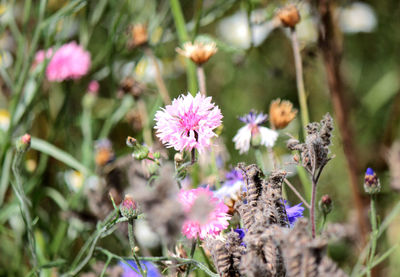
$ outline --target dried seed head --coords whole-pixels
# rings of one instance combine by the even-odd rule
[[[148,34],[146,25],[142,24],[136,24],[131,27],[131,41],[130,43],[131,47],[136,47],[144,45],[148,42]]]
[[[118,98],[122,98],[125,94],[130,94],[137,100],[143,93],[145,89],[145,85],[141,83],[134,78],[130,76],[127,76],[120,82],[118,92],[117,94]]]
[[[277,15],[280,20],[285,27],[289,27],[291,28],[295,27],[295,25],[299,23],[301,18],[299,12],[297,8],[294,4],[291,4],[284,7],[278,11]]]
[[[293,104],[289,101],[281,101],[281,99],[277,99],[273,101],[272,101],[270,105],[269,114],[269,119],[272,125],[277,129],[282,129],[286,127],[295,117],[297,113],[297,109],[293,109]]]
[[[183,46],[183,49],[179,48],[176,48],[176,51],[181,55],[185,57],[189,58],[195,63],[198,65],[201,65],[209,60],[217,51],[218,50],[215,43],[213,42],[209,43],[195,42],[194,44],[190,42],[186,42]]]

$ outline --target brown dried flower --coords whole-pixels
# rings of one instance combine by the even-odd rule
[[[192,61],[198,65],[201,65],[209,60],[217,51],[218,50],[215,43],[213,42],[209,43],[195,42],[194,44],[191,42],[187,42],[183,44],[183,49],[179,48],[176,48],[176,51],[181,55],[191,59]]]
[[[299,23],[301,18],[299,12],[297,8],[294,4],[289,4],[291,5],[288,5],[279,10],[277,14],[278,18],[281,20],[282,24],[286,27],[294,28],[296,24],[298,24]]]
[[[131,27],[131,39],[130,46],[132,47],[136,47],[141,46],[147,43],[148,41],[148,34],[146,25],[142,24],[136,24]]]
[[[289,101],[281,101],[281,99],[277,99],[273,101],[272,101],[270,105],[269,114],[269,119],[272,125],[277,129],[282,129],[284,128],[296,117],[297,111],[296,109],[293,109],[293,104]]]
[[[129,76],[124,78],[121,82],[119,86],[119,89],[117,94],[118,98],[122,98],[125,94],[131,94],[136,100],[141,96],[144,91],[146,87],[141,83],[136,80],[133,77]]]
[[[321,171],[331,158],[328,157],[332,134],[333,128],[333,121],[332,117],[327,113],[320,122],[315,122],[309,123],[306,127],[307,135],[305,143],[301,143],[297,140],[293,138],[289,139],[287,143],[287,147],[292,150],[297,150],[301,152],[301,157],[302,165],[308,170],[310,174],[315,174],[319,171]]]

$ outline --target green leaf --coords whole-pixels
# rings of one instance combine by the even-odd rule
[[[38,138],[32,137],[31,142],[31,148],[46,154],[60,161],[74,169],[79,171],[86,175],[86,176],[92,174],[92,172],[81,163],[72,156],[64,151],[49,143],[45,141]]]

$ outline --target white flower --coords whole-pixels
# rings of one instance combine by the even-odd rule
[[[235,144],[235,149],[238,149],[241,154],[248,152],[249,149],[252,142],[252,138],[259,136],[260,142],[259,140],[258,145],[263,145],[267,147],[272,147],[275,143],[278,137],[278,133],[277,132],[266,127],[259,126],[264,123],[268,116],[261,113],[257,114],[252,111],[247,115],[238,119],[247,124],[244,127],[240,128],[238,132],[233,139],[233,141]]]
[[[341,29],[344,33],[372,32],[375,28],[377,24],[377,21],[375,13],[372,7],[365,3],[359,2],[355,2],[350,5],[346,7],[341,9],[338,13],[339,19],[338,18],[339,25]]]

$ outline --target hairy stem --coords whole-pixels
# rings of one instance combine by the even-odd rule
[[[258,148],[255,149],[255,154],[257,163],[263,172],[265,172],[265,165],[263,159],[262,153],[260,149]]]
[[[169,93],[162,77],[160,68],[156,58],[155,57],[153,52],[150,47],[146,47],[144,51],[145,51],[146,55],[150,58],[154,66],[156,73],[156,79],[155,79],[158,90],[162,98],[165,105],[169,105],[171,103],[171,99],[170,98]]]
[[[135,241],[133,232],[134,218],[133,220],[132,218],[128,220],[128,229],[129,241],[132,253],[132,255],[137,265],[141,275],[144,276],[146,276],[146,274],[142,267],[140,262],[137,257],[135,250]]]
[[[373,267],[373,262],[375,255],[377,240],[378,231],[376,214],[375,199],[375,195],[371,195],[370,208],[370,218],[372,230],[371,233],[371,247],[369,259],[367,267],[368,268],[367,273],[368,276],[372,275],[371,274],[371,270]]]
[[[190,254],[190,259],[194,259],[193,258],[197,244],[198,240],[194,239],[193,238]],[[187,270],[185,274],[185,277],[188,277],[190,272],[191,266],[191,264],[189,264],[187,268]]]
[[[315,208],[316,196],[316,192],[317,182],[313,176],[312,181],[312,186],[311,203],[311,207],[310,214],[311,220],[312,238],[315,238],[316,233],[315,220]]]
[[[304,139],[306,135],[304,127],[309,123],[309,115],[307,103],[307,98],[305,89],[304,84],[303,74],[302,61],[300,51],[299,44],[295,28],[291,28],[291,38],[294,57],[296,73],[296,79],[298,94],[300,108],[302,124],[303,125]]]
[[[12,186],[15,193],[18,199],[21,212],[26,225],[28,237],[29,247],[31,253],[32,259],[32,266],[38,270],[35,270],[35,275],[38,275],[39,271],[38,262],[36,251],[36,243],[32,223],[32,221],[28,205],[29,202],[25,194],[24,189],[22,183],[22,179],[20,171],[21,163],[22,158],[25,153],[17,150],[14,159],[13,163],[12,168],[15,178],[15,182],[12,182]]]

